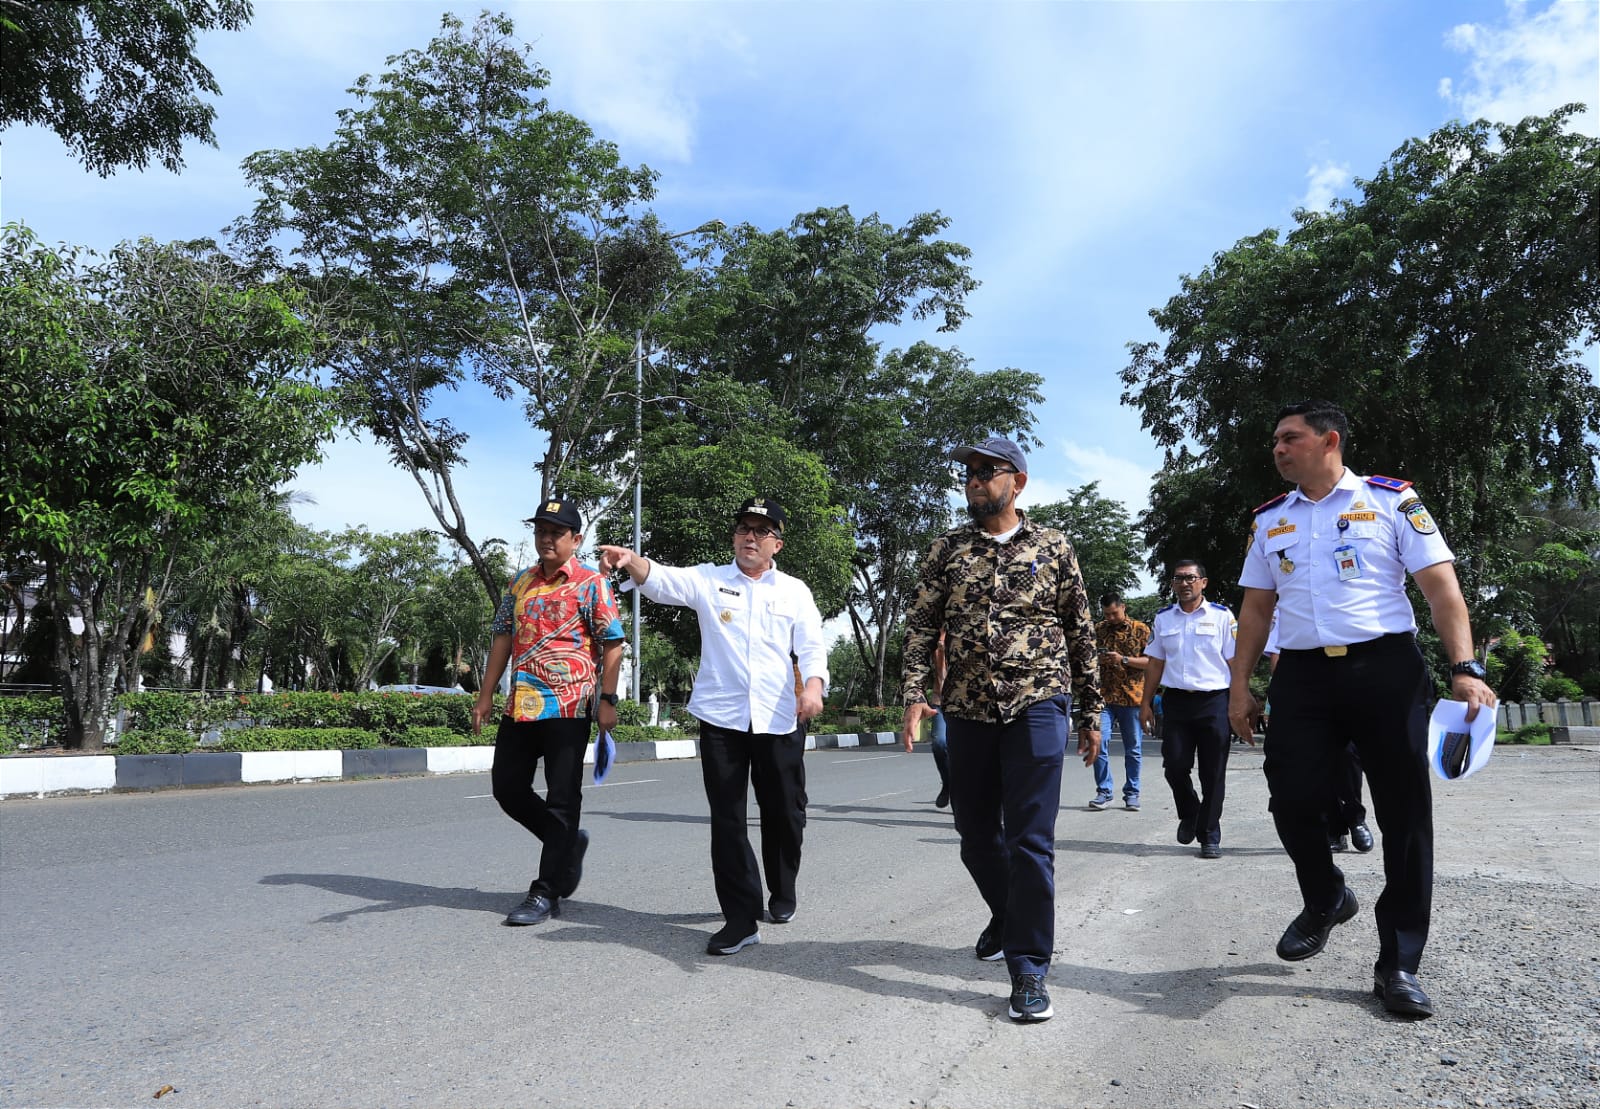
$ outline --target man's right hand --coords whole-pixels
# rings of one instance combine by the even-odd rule
[[[920,731],[921,723],[937,714],[936,710],[924,701],[907,704],[904,715],[902,737],[904,750],[909,754],[913,749],[913,745]]]
[[[1235,687],[1230,689],[1229,702],[1229,720],[1233,733],[1246,740],[1251,746],[1255,746],[1255,728],[1261,717],[1261,706],[1247,688],[1242,690]]]
[[[473,705],[471,716],[472,722],[472,731],[474,736],[481,734],[482,727],[489,721],[493,714],[493,690],[483,690]]]
[[[606,573],[618,569],[626,569],[638,556],[629,548],[619,546],[601,545],[597,547],[599,557],[599,568]]]
[[[1154,731],[1155,721],[1153,706],[1141,704],[1139,713],[1139,717],[1142,730],[1146,733],[1151,733]]]

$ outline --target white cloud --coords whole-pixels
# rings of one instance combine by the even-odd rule
[[[1308,188],[1299,205],[1311,211],[1327,212],[1340,191],[1353,180],[1353,174],[1347,165],[1330,162],[1314,163],[1307,172]]]
[[[1595,49],[1600,36],[1600,6],[1588,0],[1553,0],[1541,11],[1529,16],[1529,5],[1519,0],[1507,0],[1507,22],[1499,25],[1467,23],[1455,26],[1444,36],[1448,46],[1470,57],[1465,80],[1440,82],[1439,94],[1456,107],[1464,118],[1514,123],[1530,115],[1543,114],[1570,102],[1582,102],[1589,109],[1574,123],[1589,134],[1600,134],[1600,112],[1596,111],[1597,91],[1600,87],[1600,52]]]
[[[1149,504],[1153,473],[1145,464],[1112,455],[1102,447],[1088,447],[1064,440],[1060,445],[1069,479],[1075,487],[1092,481],[1099,482],[1099,491],[1102,495],[1119,502],[1127,509],[1130,518],[1138,516]]]

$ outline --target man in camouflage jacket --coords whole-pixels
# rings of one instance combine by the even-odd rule
[[[940,631],[944,631],[948,672],[939,695],[947,723],[952,806],[963,860],[992,916],[977,942],[976,955],[989,962],[1004,958],[1012,977],[1011,1018],[1021,1021],[1046,1020],[1053,1014],[1044,984],[1053,945],[1055,826],[1071,712],[1084,764],[1092,764],[1099,749],[1101,708],[1093,617],[1072,544],[1060,532],[1030,523],[1014,503],[1027,481],[1027,460],[1015,443],[997,438],[953,451],[951,457],[967,466],[965,492],[974,522],[937,538],[923,564],[906,623],[903,684],[905,749],[909,752],[922,720],[934,714],[924,693]]]

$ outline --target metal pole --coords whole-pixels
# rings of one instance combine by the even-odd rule
[[[638,552],[641,544],[642,500],[642,391],[643,387],[642,364],[642,329],[636,332],[636,441],[635,450],[636,478],[634,494],[634,521],[633,549]],[[641,660],[641,611],[639,591],[636,587],[633,591],[633,664],[631,678],[631,699],[637,704],[640,700]]]

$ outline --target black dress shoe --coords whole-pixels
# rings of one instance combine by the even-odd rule
[[[1222,855],[1219,844],[1213,843],[1207,843],[1202,846],[1199,853],[1199,857],[1203,859],[1220,859]]]
[[[1196,832],[1196,822],[1194,818],[1180,818],[1177,829],[1176,838],[1178,843],[1186,845],[1194,841]]]
[[[942,809],[949,805],[950,797],[948,787],[942,787],[934,801],[936,807]]]
[[[570,852],[561,887],[558,891],[559,897],[571,897],[576,891],[582,879],[584,857],[589,846],[590,837],[588,831],[580,830],[576,833]]]
[[[1328,841],[1330,851],[1338,853],[1347,851],[1349,845],[1346,836],[1342,834],[1338,835],[1329,834]]]
[[[1374,995],[1383,1001],[1385,1009],[1393,1013],[1421,1018],[1431,1017],[1435,1013],[1431,1000],[1423,990],[1414,974],[1401,971],[1384,972],[1375,968]]]
[[[1355,825],[1350,831],[1350,837],[1352,844],[1357,852],[1364,853],[1372,851],[1374,847],[1374,838],[1368,826],[1363,822]]]
[[[537,925],[553,917],[560,915],[559,900],[543,893],[536,893],[531,890],[526,899],[507,916],[504,923],[508,925],[519,926]]]
[[[1349,889],[1345,887],[1335,908],[1327,913],[1318,913],[1307,909],[1297,916],[1287,928],[1277,945],[1276,954],[1285,961],[1299,961],[1313,957],[1323,950],[1333,927],[1349,920],[1357,914],[1359,908],[1357,900]]]
[[[794,906],[780,906],[770,903],[767,914],[767,919],[772,922],[781,924],[791,922],[795,915],[796,910]]]

